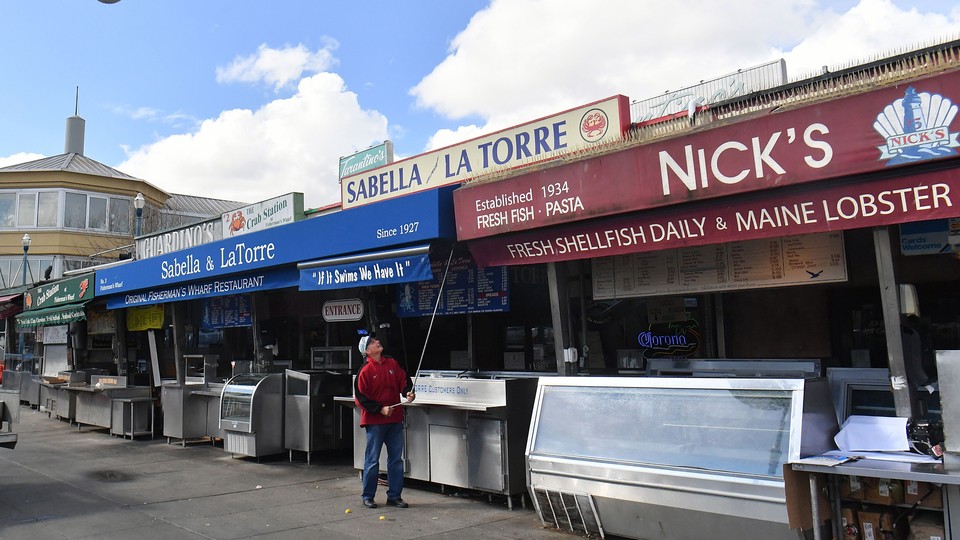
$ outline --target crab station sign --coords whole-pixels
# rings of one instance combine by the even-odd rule
[[[916,163],[957,158],[959,122],[955,101],[960,100],[960,72],[955,72],[905,82],[877,90],[803,107],[769,113],[746,120],[589,159],[566,163],[495,182],[465,185],[454,192],[458,240],[470,240],[576,221],[685,203],[900,168]]]

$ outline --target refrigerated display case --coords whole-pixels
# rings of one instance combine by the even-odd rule
[[[834,447],[832,437],[839,431],[825,379],[654,378],[603,378],[559,377],[540,378],[526,450],[528,487],[544,525],[585,534],[612,534],[632,538],[688,539],[797,538],[797,532],[788,527],[783,465],[804,456],[818,455]]]
[[[284,450],[283,437],[283,373],[250,373],[235,376],[224,385],[220,400],[220,419],[219,426],[224,432],[224,450],[235,454],[256,457],[280,453]]]

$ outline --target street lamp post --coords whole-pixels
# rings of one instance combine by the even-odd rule
[[[28,233],[22,237],[23,257],[22,280],[22,285],[26,287],[27,260],[27,256],[29,248],[31,244],[31,239]]]
[[[136,211],[135,228],[135,237],[139,237],[141,235],[142,227],[142,215],[143,209],[145,205],[145,199],[143,194],[138,192],[134,199],[134,206]]]
[[[26,274],[28,269],[27,264],[27,256],[31,241],[29,234],[25,234],[22,238],[23,255],[22,274],[22,284],[25,289],[27,282]],[[21,356],[21,363],[22,361],[22,356],[24,352],[24,334],[22,330],[19,334],[19,353]]]

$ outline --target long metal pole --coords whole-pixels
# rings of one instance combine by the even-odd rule
[[[451,249],[438,292],[434,308],[429,325],[421,355],[413,381],[413,387],[415,391],[417,381],[419,376],[419,372],[425,355],[425,351],[427,346],[432,328],[442,295],[443,290],[451,261],[452,261],[453,249]]]
[[[25,288],[27,283],[26,275],[27,269],[27,256],[29,248],[26,241],[24,241],[23,250],[22,279],[22,285],[24,288],[24,292],[26,292]],[[23,362],[22,354],[24,354],[25,340],[23,329],[20,330],[18,338],[19,348],[19,353],[21,356],[21,366]]]

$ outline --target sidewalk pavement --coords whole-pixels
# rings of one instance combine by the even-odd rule
[[[357,539],[361,538],[486,540],[497,539],[577,539],[575,535],[544,528],[528,500],[524,509],[517,501],[509,511],[504,497],[481,494],[445,494],[435,485],[408,481],[402,496],[411,506],[407,510],[388,507],[365,509],[360,500],[360,483],[350,455],[314,454],[308,466],[304,454],[295,452],[292,464],[286,453],[257,460],[234,456],[207,442],[167,444],[166,438],[139,437],[133,441],[110,435],[108,430],[77,426],[48,417],[46,413],[22,406],[19,424],[12,425],[20,440],[14,450],[0,449],[0,539],[26,539],[220,539],[251,538],[288,539]],[[379,487],[377,502],[385,502],[385,487]]]

